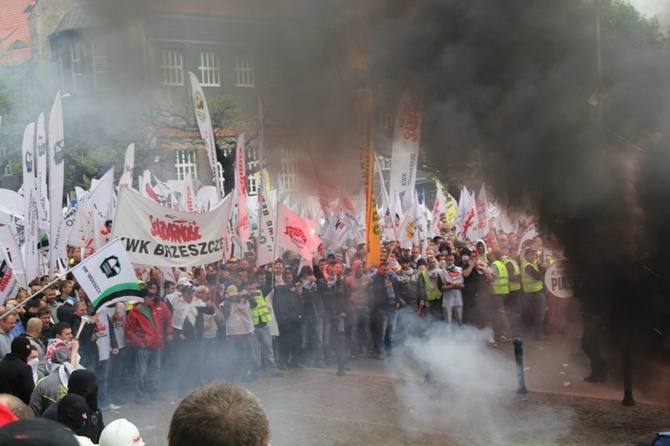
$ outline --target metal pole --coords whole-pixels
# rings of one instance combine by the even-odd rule
[[[630,346],[623,346],[621,349],[621,353],[623,374],[624,396],[622,403],[622,405],[627,406],[634,406],[636,403],[633,397],[632,384],[632,374],[631,351]]]
[[[513,342],[517,370],[518,386],[517,394],[525,394],[528,392],[525,385],[525,381],[523,363],[523,349],[522,347],[523,343],[520,338],[516,338]]]
[[[4,314],[0,315],[0,319],[4,318],[9,314],[16,311],[16,309],[25,306],[27,302],[35,297],[42,292],[47,288],[57,281],[60,280],[68,274],[72,270],[68,270],[68,271],[61,275],[57,277],[45,285],[38,291],[26,299],[22,302],[16,307],[11,310],[5,312]]]

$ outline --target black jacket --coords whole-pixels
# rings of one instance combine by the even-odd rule
[[[12,352],[7,354],[4,359],[0,361],[0,393],[5,393],[13,395],[21,399],[24,403],[29,404],[31,395],[35,385],[33,380],[32,369],[27,363],[25,358],[16,353]],[[29,342],[26,337],[26,342]]]

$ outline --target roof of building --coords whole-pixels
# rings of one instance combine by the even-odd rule
[[[92,13],[84,7],[75,7],[64,15],[55,31],[52,33],[52,37],[60,33],[61,33],[73,30],[79,30],[89,28],[94,28],[106,25],[107,23],[103,18],[98,15]]]
[[[31,59],[30,30],[28,22],[29,15],[35,0],[1,0],[0,5],[0,64],[19,64]]]

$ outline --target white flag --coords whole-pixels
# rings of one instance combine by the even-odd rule
[[[18,243],[18,236],[12,229],[12,225],[6,225],[1,227],[0,228],[0,245],[4,246],[6,254],[12,266],[14,273],[22,287],[26,289],[28,288],[28,281],[25,272],[23,258]]]
[[[30,123],[26,128],[24,133],[22,154],[23,176],[24,212],[24,256],[26,276],[29,282],[42,275],[40,264],[40,253],[38,249],[39,234],[38,225],[38,219],[37,186],[35,174],[34,141],[35,143],[35,123]]]
[[[240,134],[237,141],[236,154],[235,187],[237,194],[237,218],[235,230],[243,250],[246,250],[246,241],[249,240],[250,232],[250,224],[247,205],[247,181],[245,155],[245,134]]]
[[[445,213],[447,209],[446,204],[446,199],[440,183],[436,181],[436,196],[432,214],[432,223],[431,228],[430,235],[435,236],[440,236],[440,230],[442,225],[441,220],[441,216]]]
[[[61,95],[58,91],[49,118],[48,138],[49,204],[50,231],[49,236],[50,268],[49,275],[54,276],[54,269],[63,263],[67,264],[67,260],[65,226],[62,213],[64,180],[64,133],[61,103]]]
[[[391,168],[389,192],[392,196],[396,191],[402,198],[403,211],[409,209],[413,199],[416,180],[416,174],[421,131],[422,113],[422,94],[421,89],[413,83],[407,86],[402,96],[396,113],[392,146]]]
[[[132,300],[138,301],[142,299],[141,290],[132,265],[120,239],[115,239],[104,247],[75,267],[71,271],[88,296],[97,312],[102,308],[116,302]]]
[[[218,168],[218,164],[215,149],[215,143],[211,119],[205,97],[197,77],[191,72],[189,72],[192,87],[194,108],[200,133],[205,145],[213,177],[213,182],[216,187],[218,198],[221,199],[222,189],[219,181]]]
[[[478,238],[484,238],[488,234],[489,230],[489,222],[490,218],[489,211],[490,204],[489,206],[485,183],[482,183],[480,191],[476,201],[476,206],[478,223],[477,227],[478,233]]]
[[[49,218],[48,220],[49,208],[47,182],[47,141],[46,134],[44,112],[39,115],[36,129],[35,150],[35,161],[36,159],[35,169],[37,181],[37,191],[38,207],[39,227],[44,233],[48,231],[49,227]]]
[[[311,259],[311,255],[314,246],[318,246],[320,242],[319,237],[307,222],[284,205],[280,203],[278,206],[277,237],[277,247],[293,251],[298,253],[305,259]]]
[[[272,205],[266,197],[267,192],[262,187],[259,191],[258,233],[256,259],[256,267],[270,263],[275,260],[275,247],[276,229],[275,214]]]
[[[0,305],[4,305],[6,300],[14,298],[19,288],[19,284],[12,266],[11,262],[8,257],[5,247],[0,244]]]
[[[119,181],[119,186],[128,188],[132,187],[134,164],[134,158],[135,144],[131,143],[127,148],[125,156],[123,171],[122,175]]]

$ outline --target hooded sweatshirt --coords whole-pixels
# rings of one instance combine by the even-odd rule
[[[29,404],[31,395],[35,384],[33,378],[32,368],[27,363],[27,359],[30,354],[31,348],[30,340],[25,337],[18,337],[13,340],[11,346],[11,350],[0,363],[0,393],[7,393],[15,396],[21,399],[24,403]]]

